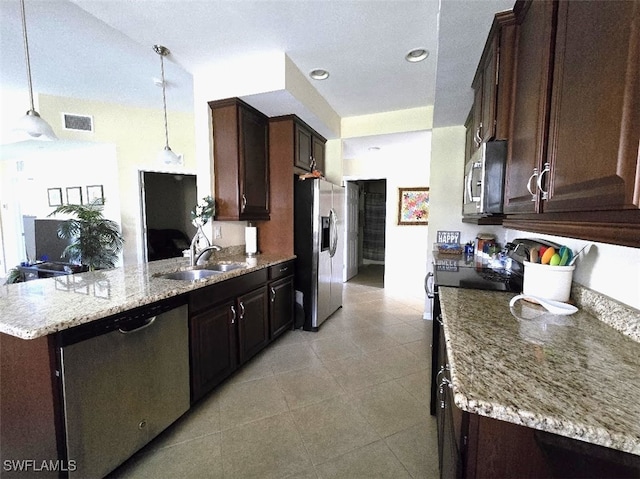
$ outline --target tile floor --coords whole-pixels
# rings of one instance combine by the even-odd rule
[[[109,476],[120,478],[438,478],[436,425],[428,410],[431,322],[422,320],[423,298],[397,298],[384,291],[379,267],[368,267],[345,285],[343,307],[324,323],[318,332],[290,331],[254,358],[162,434]]]

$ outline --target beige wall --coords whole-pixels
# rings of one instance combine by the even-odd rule
[[[397,294],[405,294],[415,297],[424,297],[423,283],[427,268],[427,246],[428,232],[432,226],[397,225],[399,193],[398,187],[430,187],[430,164],[432,113],[432,107],[425,107],[406,110],[343,118],[341,124],[341,133],[343,139],[383,135],[405,132],[416,132],[414,139],[403,144],[397,144],[384,148],[377,154],[364,158],[344,158],[341,163],[342,175],[346,180],[367,179],[386,179],[387,189],[385,240],[385,288]],[[326,169],[336,175],[337,171],[332,165]]]
[[[139,263],[143,258],[141,224],[139,170],[145,170],[195,173],[196,168],[194,124],[194,117],[192,113],[168,111],[169,144],[174,152],[184,155],[184,166],[167,168],[156,161],[157,155],[164,146],[164,123],[162,109],[150,109],[130,107],[115,104],[46,95],[40,95],[40,114],[49,121],[61,140],[76,140],[115,145],[116,150],[121,211],[120,209],[121,225],[125,240],[123,259],[125,265]],[[93,116],[94,133],[75,132],[63,130],[55,121],[60,121],[61,113],[69,113]]]

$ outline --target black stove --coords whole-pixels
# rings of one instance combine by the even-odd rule
[[[519,273],[503,268],[493,268],[487,265],[479,264],[472,259],[466,260],[462,258],[444,259],[440,258],[435,260],[434,269],[434,284],[436,288],[440,286],[483,290],[521,292],[522,288],[522,277]]]

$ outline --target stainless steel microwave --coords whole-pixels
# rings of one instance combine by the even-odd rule
[[[468,217],[488,216],[494,214],[502,214],[507,150],[507,140],[497,140],[495,141],[483,142],[465,166],[463,210],[463,216]]]

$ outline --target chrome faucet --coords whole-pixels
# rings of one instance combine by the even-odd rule
[[[203,262],[209,258],[211,251],[221,251],[222,247],[215,245],[211,245],[204,248],[195,255],[191,260],[191,266],[195,266],[199,264],[199,262],[203,257],[206,253],[210,253],[204,258]]]
[[[211,251],[221,251],[222,247],[215,245],[211,245],[207,237],[203,235],[207,243],[206,247],[199,251],[197,249],[197,244],[200,236],[197,232],[193,238],[190,245],[190,266],[195,267],[205,254],[205,253],[209,253],[205,259],[206,260],[209,256]]]

